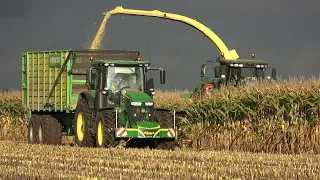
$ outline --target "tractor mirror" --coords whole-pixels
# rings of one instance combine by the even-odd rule
[[[204,64],[202,64],[201,69],[201,76],[204,76],[205,74],[206,65]]]
[[[92,69],[90,68],[86,70],[86,82],[89,84],[91,84],[92,78]]]
[[[147,86],[147,90],[154,90],[154,80],[155,79],[151,78],[147,81],[146,86]]]
[[[165,84],[165,72],[166,71],[162,70],[160,72],[160,82],[161,84]]]
[[[222,68],[220,66],[216,66],[215,69],[215,77],[217,78],[221,78],[222,74]]]
[[[275,79],[276,79],[277,73],[276,74],[276,69],[274,68],[272,68],[272,78]]]

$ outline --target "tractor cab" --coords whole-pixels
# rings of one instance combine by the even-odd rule
[[[113,61],[96,60],[91,62],[91,66],[87,71],[87,83],[89,86],[91,91],[95,90],[97,99],[97,106],[100,108],[114,108],[120,106],[125,104],[123,103],[138,104],[153,104],[154,85],[153,78],[147,79],[147,72],[151,70],[160,70],[160,80],[161,84],[165,84],[165,71],[160,68],[149,68],[150,63],[146,61],[123,61],[119,60]]]

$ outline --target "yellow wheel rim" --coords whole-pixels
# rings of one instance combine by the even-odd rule
[[[84,139],[84,125],[85,127],[84,120],[84,114],[83,112],[79,112],[78,116],[77,117],[77,136],[80,142],[81,141]]]
[[[98,143],[101,147],[103,143],[103,127],[101,121],[99,121],[97,129],[97,133]]]

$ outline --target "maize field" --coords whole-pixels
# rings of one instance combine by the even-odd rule
[[[199,150],[229,150],[259,152],[282,153],[319,153],[320,149],[320,78],[305,79],[301,78],[275,83],[254,83],[236,88],[232,87],[224,87],[219,91],[212,94],[211,96],[195,101],[191,99],[184,99],[179,97],[179,92],[157,91],[154,98],[156,106],[185,111],[187,116],[182,119],[183,135],[180,137],[182,146],[190,149]],[[22,109],[19,90],[10,92],[3,92],[0,99],[1,131],[0,139],[26,139],[27,131],[26,120],[22,120]]]
[[[253,179],[268,179],[273,178],[280,179],[318,179],[320,159],[318,154],[320,150],[320,128],[319,123],[320,109],[320,78],[293,80],[285,82],[262,84],[258,83],[236,88],[232,87],[225,87],[208,97],[196,100],[179,98],[179,92],[158,91],[154,97],[156,106],[185,111],[187,115],[182,120],[183,134],[178,141],[182,142],[182,149],[175,151],[168,151],[137,149],[118,149],[82,148],[65,145],[58,146],[36,145],[26,145],[27,127],[27,120],[22,118],[21,95],[19,91],[1,92],[0,103],[0,146],[1,150],[0,157],[1,166],[0,178],[5,179],[126,179],[228,179],[236,178]]]
[[[78,179],[230,179],[234,178],[253,179],[317,179],[320,172],[320,159],[318,155],[286,155],[254,153],[226,152],[203,151],[199,152],[193,151],[169,151],[138,149],[123,149],[113,148],[109,149],[91,148],[84,148],[64,146],[32,145],[10,141],[1,141],[0,146],[1,150],[0,155],[0,179],[7,179]]]

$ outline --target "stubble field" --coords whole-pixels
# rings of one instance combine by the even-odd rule
[[[1,124],[0,129],[0,159],[1,164],[0,177],[7,179],[24,179],[30,177],[44,179],[139,179],[207,179],[230,179],[234,178],[251,179],[319,179],[320,158],[318,154],[320,150],[319,118],[320,114],[320,78],[306,80],[292,80],[288,82],[273,84],[256,84],[238,88],[227,87],[207,98],[196,101],[179,98],[179,92],[156,92],[155,101],[157,106],[187,111],[187,116],[182,123],[184,125],[183,136],[184,147],[176,151],[167,151],[140,149],[108,149],[71,147],[72,140],[61,146],[30,145],[26,144],[27,126],[27,121],[21,118],[22,109],[20,91],[1,92],[0,105]]]

